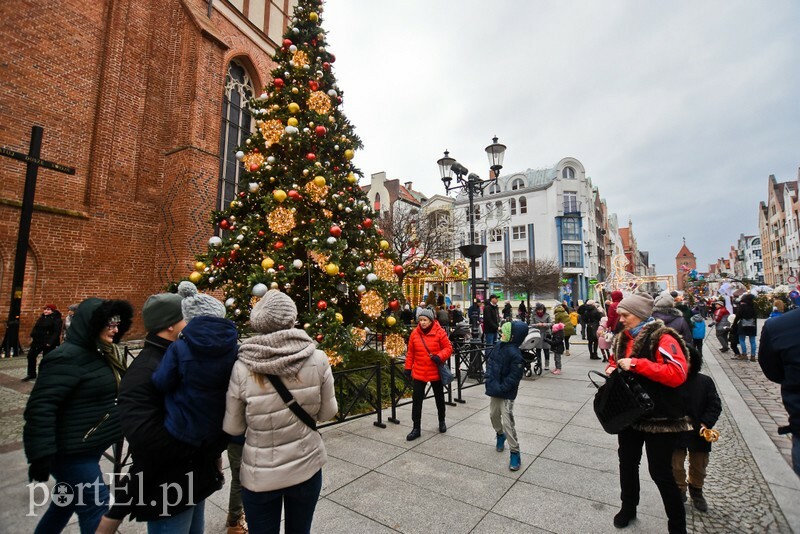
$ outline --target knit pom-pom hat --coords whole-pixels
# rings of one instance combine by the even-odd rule
[[[201,316],[224,318],[226,313],[223,303],[211,296],[199,293],[195,284],[189,281],[182,281],[178,287],[178,293],[182,298],[181,307],[184,320],[188,322],[194,317]]]
[[[293,328],[297,319],[297,309],[293,300],[287,295],[277,290],[269,290],[259,302],[253,308],[250,315],[250,324],[253,330],[264,334],[287,329]]]

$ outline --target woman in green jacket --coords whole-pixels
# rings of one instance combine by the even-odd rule
[[[563,305],[557,305],[554,309],[554,320],[556,323],[560,323],[564,325],[564,341],[565,349],[564,356],[570,356],[569,344],[569,340],[572,335],[575,335],[576,331],[575,325],[571,322],[569,314],[566,310]]]
[[[29,465],[30,481],[46,482],[52,474],[57,483],[53,490],[54,494],[62,494],[67,504],[52,502],[38,524],[35,532],[62,532],[74,512],[78,514],[81,532],[95,532],[101,518],[108,508],[108,489],[104,482],[99,463],[102,453],[122,437],[116,402],[119,382],[125,369],[124,353],[116,344],[131,326],[133,310],[127,301],[90,298],[80,304],[72,321],[68,341],[46,355],[40,366],[39,375],[24,412],[23,442]]]

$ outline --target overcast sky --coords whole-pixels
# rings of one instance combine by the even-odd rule
[[[344,95],[344,110],[365,144],[354,160],[366,175],[382,171],[430,195],[443,192],[436,163],[445,148],[470,170],[488,177],[488,163],[484,150],[495,134],[507,147],[503,174],[551,166],[567,155],[579,159],[623,227],[631,217],[639,247],[648,251],[660,274],[674,273],[674,259],[684,235],[702,270],[729,250],[741,233],[757,234],[758,202],[766,199],[768,175],[775,174],[780,182],[797,179],[800,156],[800,2],[793,0],[648,1],[430,0],[330,0],[325,4],[324,25],[328,32],[329,50],[336,55],[335,74]]]

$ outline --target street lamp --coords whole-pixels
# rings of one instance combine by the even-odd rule
[[[449,152],[445,150],[444,157],[437,161],[440,171],[441,179],[448,194],[452,191],[466,190],[469,203],[469,244],[458,247],[463,256],[471,260],[471,302],[475,305],[477,298],[476,259],[484,254],[487,246],[474,243],[474,196],[478,193],[482,195],[485,188],[497,181],[502,165],[506,146],[498,143],[498,139],[495,135],[492,144],[485,148],[488,157],[491,172],[489,180],[482,180],[476,173],[469,173],[468,169],[449,156]],[[455,174],[456,185],[450,185]]]

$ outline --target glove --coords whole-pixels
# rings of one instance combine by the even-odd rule
[[[29,477],[29,482],[47,482],[50,477],[51,470],[54,462],[54,456],[50,455],[35,460],[30,464],[28,473]]]
[[[439,355],[433,355],[432,354],[431,359],[436,365],[441,365],[442,363],[442,361]]]
[[[411,369],[405,369],[404,372],[405,377],[410,380],[412,378],[412,374]]]

